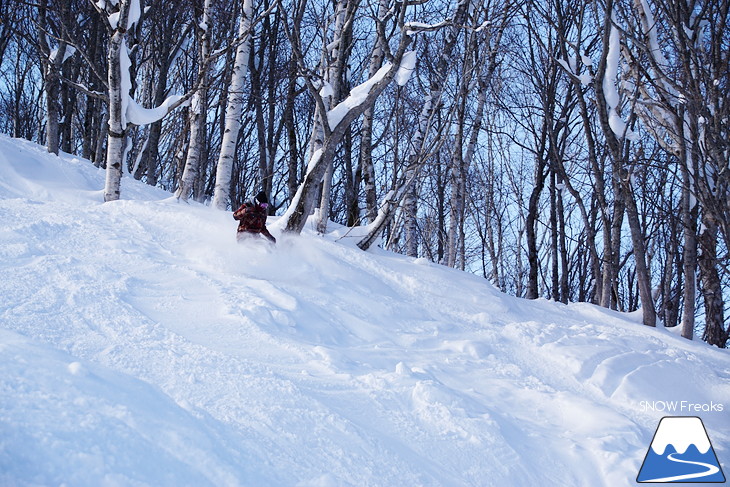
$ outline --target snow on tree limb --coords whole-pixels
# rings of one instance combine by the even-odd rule
[[[151,124],[163,118],[173,110],[172,106],[180,106],[175,104],[182,99],[183,95],[171,95],[157,107],[153,108],[146,108],[141,106],[131,97],[129,97],[126,112],[126,117],[128,122],[137,126]]]
[[[609,38],[609,42],[605,73],[602,83],[605,101],[608,109],[608,122],[611,129],[615,136],[621,139],[625,137],[630,140],[637,140],[639,135],[632,131],[621,117],[618,111],[620,104],[620,96],[616,81],[618,77],[618,70],[620,58],[620,45],[621,39],[619,30],[614,24],[616,20],[614,15],[612,15],[612,23]]]
[[[647,40],[650,63],[653,68],[655,81],[662,90],[673,97],[678,98],[679,94],[676,89],[668,80],[666,74],[670,68],[670,63],[666,58],[659,44],[655,18],[646,0],[636,0],[635,5],[639,15],[643,32]]]
[[[383,80],[392,70],[393,64],[389,62],[385,64],[369,79],[352,89],[348,97],[327,112],[327,118],[331,131],[338,125],[349,111],[360,106],[368,100],[368,96],[375,85]],[[399,86],[405,85],[409,79],[411,74],[415,68],[417,56],[415,51],[408,51],[403,54],[402,59],[395,73],[395,80]]]
[[[396,83],[400,86],[404,86],[410,78],[411,74],[415,69],[417,59],[417,55],[416,51],[409,51],[404,54],[398,70],[396,74]]]
[[[139,21],[142,13],[139,0],[130,0],[128,3],[129,7],[126,25],[123,30],[128,30]],[[112,30],[117,30],[122,10],[115,12],[109,13],[107,17]],[[105,2],[97,2],[97,6],[103,11],[105,7]],[[116,6],[119,2],[112,2],[112,4]]]
[[[372,87],[377,83],[382,80],[392,67],[392,63],[387,63],[380,68],[374,76],[352,89],[348,97],[327,112],[327,118],[329,125],[332,130],[338,125],[349,111],[360,106],[366,101]]]
[[[451,24],[451,20],[445,20],[435,24],[429,24],[421,22],[409,22],[404,25],[404,30],[408,36],[421,32],[438,30],[446,26]]]

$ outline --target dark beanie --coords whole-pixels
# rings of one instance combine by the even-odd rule
[[[259,204],[266,203],[268,204],[268,199],[265,192],[262,191],[257,194],[255,198],[255,202]]]

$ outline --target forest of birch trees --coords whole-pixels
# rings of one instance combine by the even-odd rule
[[[695,336],[723,349],[727,344],[730,294],[730,0],[193,0],[5,0],[0,7],[0,132],[44,145],[49,152],[75,154],[106,171],[105,201],[122,198],[125,177],[172,191],[181,202],[198,201],[227,212],[262,189],[269,195],[271,215],[278,215],[284,232],[298,233],[307,228],[324,234],[333,225],[356,227],[349,235],[363,251],[374,245],[480,275],[502,291],[530,299],[544,298],[562,302],[587,302],[636,314],[645,325],[675,327],[686,339]]]

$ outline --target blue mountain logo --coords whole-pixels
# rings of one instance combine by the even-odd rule
[[[657,483],[687,482],[704,483],[722,483],[726,480],[711,444],[703,423],[699,417],[665,417],[661,419],[636,480],[640,483],[650,482]]]

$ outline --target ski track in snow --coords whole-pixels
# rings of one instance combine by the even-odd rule
[[[635,477],[660,414],[640,411],[639,401],[682,400],[730,405],[730,360],[725,352],[681,340],[670,332],[642,328],[633,317],[585,304],[564,305],[542,300],[530,302],[500,294],[482,278],[381,251],[361,252],[349,240],[309,235],[281,238],[277,247],[236,245],[231,214],[194,204],[180,204],[164,192],[124,179],[121,201],[100,204],[103,172],[68,155],[57,159],[31,144],[2,137],[0,141],[0,368],[0,485],[67,485],[444,486],[625,485]],[[730,449],[730,428],[720,415],[707,417],[717,452]]]

